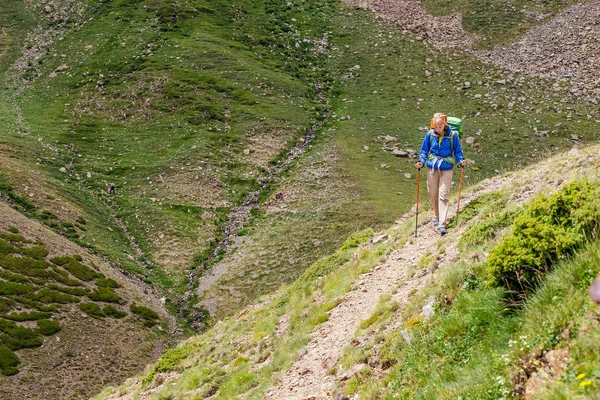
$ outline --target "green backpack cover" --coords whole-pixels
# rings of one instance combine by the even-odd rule
[[[447,117],[447,122],[451,129],[456,132],[458,133],[459,139],[462,139],[463,131],[463,122],[460,118],[454,117]]]

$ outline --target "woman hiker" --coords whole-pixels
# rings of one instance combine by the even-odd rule
[[[463,158],[463,154],[458,134],[453,132],[447,123],[447,119],[445,115],[440,113],[435,113],[433,120],[433,128],[425,135],[420,152],[420,161],[415,164],[415,167],[420,169],[426,164],[428,170],[427,179],[427,188],[433,208],[435,216],[433,224],[435,227],[439,227],[439,232],[443,235],[447,233],[447,227],[448,205],[454,165],[459,164],[464,167],[467,161]]]

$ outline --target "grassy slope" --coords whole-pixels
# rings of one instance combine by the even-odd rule
[[[597,244],[591,244],[572,259],[558,263],[543,285],[530,298],[521,311],[507,314],[500,289],[481,286],[474,277],[481,265],[470,262],[472,251],[486,252],[497,243],[499,237],[494,236],[483,242],[465,243],[458,263],[444,266],[423,292],[414,294],[408,307],[400,308],[385,294],[373,316],[364,321],[356,334],[362,346],[349,345],[336,366],[338,373],[361,361],[376,360],[358,376],[340,385],[349,394],[359,394],[361,398],[455,398],[460,395],[494,399],[511,397],[511,372],[522,366],[520,359],[529,352],[547,351],[556,347],[568,347],[572,358],[560,380],[568,384],[566,388],[552,380],[556,390],[565,396],[588,393],[600,384],[596,375],[600,364],[591,348],[598,335],[597,322],[588,316],[598,315],[586,291],[591,280],[600,270],[593,264],[597,258]],[[97,399],[109,398],[111,394],[130,394],[137,399],[150,392],[160,397],[189,398],[210,396],[225,399],[237,396],[252,399],[262,398],[270,386],[289,368],[321,322],[327,321],[327,312],[341,302],[358,277],[379,264],[392,251],[403,246],[412,237],[414,220],[410,219],[385,231],[389,238],[388,243],[364,244],[373,233],[368,231],[349,238],[337,252],[316,262],[292,285],[285,287],[234,317],[222,320],[210,330],[183,343],[168,352],[139,379],[132,380],[120,388],[107,388]],[[501,196],[488,196],[464,210],[473,216],[462,223],[474,228],[489,218],[490,213],[502,213],[495,199],[518,199],[522,193],[532,190],[548,192],[558,179],[567,181],[585,178],[597,180],[596,158],[599,148],[594,146],[578,154],[561,154],[541,164],[504,177],[513,180]],[[415,346],[407,346],[398,330],[389,330],[399,319],[412,328]],[[429,296],[435,296],[435,318],[423,323],[418,315]],[[585,373],[590,386],[580,387],[579,373]],[[526,346],[511,349],[510,341],[522,342],[527,337]],[[570,327],[570,338],[559,339],[565,327]],[[439,250],[460,238],[446,238]],[[494,225],[494,232],[502,234],[502,225]],[[427,267],[432,258],[419,263],[419,267]]]
[[[195,264],[194,259],[209,249],[229,208],[239,203],[246,192],[256,188],[258,172],[295,138],[303,135],[316,117],[311,100],[315,95],[311,75],[319,72],[300,67],[312,60],[289,60],[275,53],[275,45],[293,43],[294,30],[274,24],[258,28],[255,15],[264,15],[265,5],[248,2],[249,18],[230,4],[213,4],[197,1],[174,6],[151,2],[133,6],[127,2],[97,3],[97,10],[84,27],[67,33],[43,60],[40,77],[21,102],[29,135],[23,138],[14,126],[5,126],[11,150],[21,147],[26,156],[43,165],[45,180],[60,193],[61,200],[68,198],[91,223],[83,242],[161,287],[182,289],[186,270]],[[111,216],[113,210],[137,241],[147,260],[144,264],[131,262],[137,256]],[[6,178],[20,194],[26,190],[15,166]],[[117,196],[109,199],[104,193],[109,182],[117,183]],[[40,197],[30,199],[57,213],[57,205],[47,204],[41,192]],[[272,38],[265,36],[265,29],[278,31],[279,37],[268,47]],[[64,63],[70,68],[53,78],[51,72]],[[153,271],[142,266],[162,265]],[[66,176],[58,171],[62,166],[68,169]],[[16,118],[9,108],[6,118]],[[297,12],[290,12],[286,19],[291,20]],[[252,151],[248,157],[243,152],[246,148]]]
[[[120,382],[154,359],[171,339],[160,332],[173,328],[172,319],[157,299],[143,293],[141,289],[114,272],[111,266],[64,238],[2,204],[0,210],[2,217],[0,224],[0,273],[2,277],[0,288],[0,324],[2,329],[0,392],[3,398],[30,399],[86,398],[108,382]],[[160,313],[159,319],[145,319],[132,312],[129,307],[132,303],[145,304]],[[43,331],[41,319],[57,327],[49,331]],[[68,261],[66,265],[59,261],[55,257]]]
[[[207,3],[199,0],[173,5],[149,1],[132,4],[125,2],[95,3],[93,18],[80,28],[66,33],[42,60],[41,75],[20,102],[29,136],[21,136],[18,126],[6,124],[4,139],[18,158],[7,164],[9,179],[18,193],[25,194],[25,186],[41,189],[30,200],[71,223],[82,214],[89,222],[87,233],[80,235],[81,243],[109,256],[112,260],[177,296],[185,289],[186,273],[210,249],[228,211],[255,187],[259,170],[308,129],[323,105],[313,103],[315,78],[326,87],[330,75],[337,81],[329,94],[335,113],[330,124],[323,128],[310,160],[297,163],[273,188],[280,184],[290,212],[268,212],[252,226],[248,249],[241,247],[234,258],[224,260],[237,267],[214,290],[223,310],[230,310],[297,277],[312,261],[336,248],[348,233],[366,226],[382,227],[411,207],[414,184],[410,162],[390,156],[371,141],[382,133],[397,135],[404,146],[418,147],[421,134],[416,132],[435,110],[466,117],[466,134],[476,137],[480,147],[466,154],[482,168],[466,175],[468,185],[496,172],[521,166],[571,144],[570,131],[586,140],[595,123],[587,119],[590,109],[573,98],[560,97],[548,84],[488,69],[463,55],[437,54],[390,27],[376,24],[361,12],[334,12],[335,3],[307,2],[295,6],[274,2]],[[319,197],[305,170],[325,168],[332,182],[341,182],[334,189],[319,180]],[[25,179],[16,164],[26,158],[40,164],[29,169],[42,173]],[[112,214],[128,228],[144,255],[140,258]],[[258,263],[265,265],[264,279],[248,280]],[[315,43],[323,40],[325,32],[331,32],[322,53],[314,53]],[[104,195],[108,182],[117,183],[117,197]],[[536,138],[534,131],[558,131],[543,139]],[[64,63],[70,67],[51,78],[51,73]],[[248,255],[269,247],[260,260]],[[296,192],[288,205],[285,190]],[[5,119],[17,118],[9,106]],[[425,68],[434,73],[430,79],[424,79]],[[279,245],[272,247],[275,232]],[[352,66],[361,65],[350,77]],[[403,177],[410,170],[412,178]]]
[[[471,136],[476,139],[476,147],[465,145],[465,155],[476,162],[477,171],[469,170],[465,175],[466,186],[493,175],[522,167],[573,145],[573,132],[586,141],[595,139],[589,134],[597,124],[592,118],[593,108],[559,92],[550,82],[522,78],[482,64],[461,53],[437,53],[392,27],[377,22],[370,16],[357,10],[345,10],[330,15],[330,65],[335,81],[332,115],[317,138],[310,155],[293,166],[265,205],[266,214],[249,229],[250,234],[234,256],[221,262],[230,270],[204,297],[205,303],[217,308],[216,317],[231,314],[259,294],[267,293],[280,284],[292,282],[315,259],[326,254],[352,232],[369,226],[378,229],[390,224],[414,204],[415,172],[409,159],[395,157],[374,140],[383,135],[397,136],[400,148],[419,149],[423,133],[419,131],[434,112],[442,110],[465,119],[465,137]],[[548,137],[540,138],[536,131],[549,131]],[[425,69],[433,73],[430,78],[425,78]]]

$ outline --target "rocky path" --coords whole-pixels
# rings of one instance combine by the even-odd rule
[[[305,347],[306,353],[289,369],[276,386],[269,390],[265,398],[269,400],[314,399],[335,398],[334,388],[336,381],[347,379],[349,374],[359,372],[352,369],[339,376],[328,374],[328,370],[334,366],[339,359],[343,349],[350,344],[361,321],[367,319],[374,311],[381,296],[396,289],[392,297],[402,306],[408,303],[409,294],[421,289],[425,284],[430,273],[426,270],[420,270],[410,278],[409,273],[427,250],[436,249],[436,243],[440,238],[439,233],[432,228],[431,221],[426,221],[420,228],[417,240],[407,242],[405,246],[392,252],[387,258],[386,262],[376,267],[370,272],[361,276],[354,285],[355,289],[346,294],[344,301],[330,312],[329,319],[313,334],[309,344]],[[464,226],[457,231],[449,231],[450,241],[439,261],[440,267],[456,262],[458,253],[455,243],[467,226]],[[464,197],[461,206],[483,194],[500,188],[510,181],[506,178],[499,177],[489,181],[485,187]],[[408,213],[403,219],[414,218],[414,213]],[[455,206],[451,205],[452,212],[451,217],[455,212]],[[527,200],[524,196],[521,201]]]

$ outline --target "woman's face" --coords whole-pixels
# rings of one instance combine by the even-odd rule
[[[437,133],[441,135],[444,131],[445,124],[442,122],[437,122],[435,123],[434,124],[434,128],[436,132]]]

